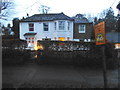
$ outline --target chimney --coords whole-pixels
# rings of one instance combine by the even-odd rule
[[[27,17],[29,17],[29,14],[27,12]]]

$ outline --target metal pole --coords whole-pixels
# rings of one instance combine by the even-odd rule
[[[107,75],[106,62],[105,50],[105,46],[102,46],[102,50],[103,58],[103,72],[104,84],[104,88],[107,88],[108,87],[107,82]]]

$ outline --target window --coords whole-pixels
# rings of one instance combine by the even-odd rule
[[[64,30],[65,28],[65,21],[59,21],[59,30]]]
[[[34,41],[31,42],[34,43]]]
[[[63,37],[59,37],[60,42],[61,41],[65,41],[65,38]]]
[[[54,37],[55,40],[58,38]]]
[[[70,37],[67,37],[68,42],[70,39]]]
[[[85,31],[86,27],[85,25],[79,25],[79,33],[85,33],[86,29]]]
[[[43,29],[44,31],[48,31],[48,23],[43,23]]]
[[[32,37],[32,40],[34,40],[34,37]]]
[[[54,24],[54,28],[56,31],[56,21]]]
[[[33,23],[29,23],[29,31],[34,31],[34,24]]]
[[[68,30],[70,30],[70,22],[68,22]]]

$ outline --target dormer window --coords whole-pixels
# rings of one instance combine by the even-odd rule
[[[29,31],[34,31],[34,24],[33,23],[29,23]]]

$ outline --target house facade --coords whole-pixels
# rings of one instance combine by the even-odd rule
[[[47,39],[52,40],[68,41],[68,40],[72,41],[73,39],[73,21],[75,20],[69,17],[63,13],[59,13],[57,14],[36,14],[30,17],[25,18],[20,20],[20,39],[23,39],[27,41],[28,45],[28,47],[33,48],[37,42],[37,40],[43,40]]]
[[[73,36],[74,40],[86,42],[91,42],[92,40],[92,36],[91,38],[93,29],[93,23],[88,21],[88,19],[82,16],[84,15],[80,14],[77,14],[74,18],[73,16],[74,20],[74,29]]]

